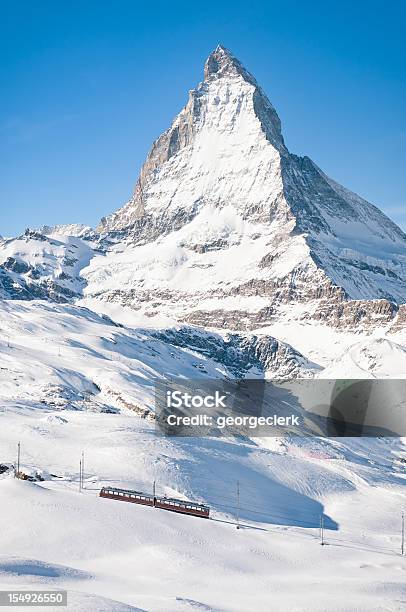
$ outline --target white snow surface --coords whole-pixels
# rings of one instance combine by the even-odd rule
[[[45,303],[9,301],[0,303],[1,388],[0,393],[0,464],[14,464],[18,440],[22,446],[21,469],[29,474],[41,473],[45,481],[34,483],[15,480],[9,471],[0,476],[1,519],[0,546],[0,585],[2,589],[67,589],[70,611],[131,610],[270,610],[291,611],[402,610],[405,598],[405,560],[400,557],[400,516],[405,500],[405,472],[398,459],[406,454],[403,439],[225,438],[164,438],[155,428],[154,422],[137,414],[138,407],[153,407],[153,379],[165,375],[221,377],[228,374],[225,367],[189,349],[180,349],[151,337],[149,330],[118,326],[110,319],[83,307]],[[117,486],[149,492],[155,479],[159,493],[210,504],[212,519],[205,520],[98,498],[101,486]],[[78,493],[78,460],[85,451],[85,492]],[[375,341],[385,359],[392,346],[399,350],[392,340]],[[326,546],[320,546],[318,528],[321,513],[324,517]],[[240,480],[240,530],[236,530],[237,511],[236,482]]]
[[[395,457],[405,449],[400,440],[303,441],[211,439],[164,439],[157,434],[152,423],[125,412],[119,415],[66,411],[42,410],[8,404],[0,416],[0,440],[3,458],[14,460],[16,440],[22,441],[22,470],[41,469],[45,480],[39,483],[16,481],[10,476],[0,477],[1,519],[3,527],[0,537],[0,585],[2,589],[67,589],[70,610],[92,612],[132,609],[153,610],[268,610],[341,611],[402,610],[404,605],[406,560],[400,556],[400,514],[404,504],[404,475],[394,464]],[[155,478],[158,493],[209,503],[213,518],[205,520],[98,498],[100,486],[118,486],[150,492]],[[78,459],[85,450],[85,491],[78,493]],[[236,530],[236,480],[240,480],[240,530]],[[318,524],[320,514],[324,513],[326,546],[320,546]]]

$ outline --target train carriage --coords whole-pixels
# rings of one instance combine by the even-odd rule
[[[210,514],[210,509],[208,506],[189,501],[181,500],[174,498],[168,498],[160,496],[155,496],[141,492],[132,490],[122,489],[114,487],[103,487],[99,494],[100,497],[144,505],[155,507],[166,510],[179,513],[192,515],[204,518],[209,518]]]
[[[155,506],[159,508],[175,512],[186,514],[190,514],[204,518],[209,518],[210,508],[207,506],[193,502],[169,498],[161,497],[155,497]]]
[[[116,488],[112,487],[103,487],[100,492],[99,496],[106,498],[133,503],[150,506],[154,506],[154,497],[151,495],[136,491]]]

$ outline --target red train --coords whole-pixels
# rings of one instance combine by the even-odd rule
[[[210,510],[208,506],[193,502],[170,498],[155,496],[142,492],[111,487],[103,487],[98,495],[101,497],[150,506],[159,508],[175,512],[197,516],[204,518],[209,518]]]

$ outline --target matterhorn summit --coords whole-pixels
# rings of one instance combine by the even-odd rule
[[[109,247],[107,256],[95,257],[84,273],[87,296],[127,305],[151,317],[164,313],[179,320],[217,328],[257,330],[283,317],[321,320],[340,327],[368,326],[377,321],[391,323],[398,315],[400,305],[406,301],[406,235],[377,208],[332,180],[311,159],[291,154],[285,146],[277,113],[255,79],[225,47],[219,46],[209,55],[204,68],[204,80],[190,92],[187,103],[168,129],[154,143],[140,173],[132,198],[124,207],[101,221],[98,230]]]

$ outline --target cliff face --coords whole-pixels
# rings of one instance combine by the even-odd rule
[[[117,243],[104,258],[94,258],[85,273],[88,284],[87,295],[128,305],[150,316],[160,313],[169,313],[178,319],[209,326],[237,329],[256,329],[282,316],[285,306],[301,306],[299,317],[321,319],[331,324],[349,328],[395,317],[399,303],[406,302],[406,235],[376,207],[331,180],[309,158],[292,155],[284,144],[279,117],[255,79],[226,48],[218,46],[205,63],[203,82],[190,92],[188,102],[169,128],[154,143],[141,172],[132,198],[125,206],[100,223],[98,230],[105,239]],[[387,303],[387,312],[382,312],[382,303]]]

